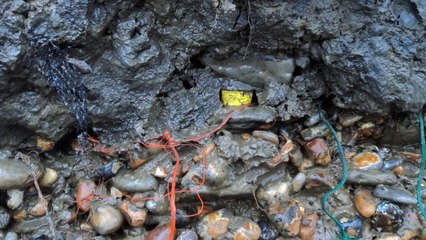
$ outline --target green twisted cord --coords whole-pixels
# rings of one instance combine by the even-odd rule
[[[326,207],[328,198],[343,187],[346,181],[348,174],[348,169],[345,157],[343,148],[336,132],[329,121],[328,122],[327,118],[323,115],[321,107],[322,103],[321,102],[318,106],[318,111],[321,118],[331,132],[336,141],[340,158],[343,170],[343,176],[342,178],[336,187],[327,192],[324,196],[322,200],[322,208],[325,213],[337,224],[340,230],[341,234],[341,238],[342,240],[346,240],[350,239],[340,221],[333,216],[327,209]]]
[[[419,122],[420,129],[421,147],[421,153],[422,159],[419,173],[417,181],[417,197],[418,205],[424,218],[425,220],[426,218],[426,211],[423,204],[421,196],[421,185],[424,173],[424,169],[426,164],[426,147],[424,129],[424,122],[423,115],[420,111],[417,115]]]

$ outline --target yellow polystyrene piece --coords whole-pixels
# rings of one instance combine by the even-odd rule
[[[249,91],[231,90],[221,90],[221,94],[222,102],[224,106],[238,106],[252,103],[253,95],[253,91]]]

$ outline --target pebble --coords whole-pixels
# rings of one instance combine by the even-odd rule
[[[44,205],[46,206],[48,205],[48,201],[44,198],[38,198],[37,203],[32,207],[28,211],[30,215],[38,217],[44,216],[46,213],[46,211]]]
[[[219,238],[223,236],[228,232],[230,223],[233,216],[232,212],[227,209],[220,209],[220,210],[210,213],[203,217],[197,226],[197,231],[201,239],[209,239],[213,238],[214,239]]]
[[[12,210],[16,209],[20,206],[22,205],[24,196],[24,191],[19,190],[15,189],[9,189],[11,190],[7,190],[8,200],[7,199],[7,204],[8,208],[12,209]]]
[[[301,135],[304,140],[307,141],[313,140],[315,138],[323,137],[327,135],[329,132],[329,130],[326,124],[325,123],[321,123],[317,125],[316,126],[305,129],[300,132]]]
[[[93,227],[96,231],[98,233],[102,235],[106,235],[114,232],[121,228],[123,224],[124,220],[122,215],[119,210],[118,210],[112,206],[100,203],[95,202],[90,208],[90,222]]]
[[[207,164],[206,168],[207,168],[205,177],[205,181],[206,185],[207,185],[214,188],[218,188],[229,184],[228,170],[229,168],[229,162],[222,158],[218,157],[209,156],[207,159]]]
[[[152,200],[148,200],[145,204],[145,205],[149,212],[150,212],[157,215],[162,215],[167,213],[170,211],[169,208],[169,203],[167,199],[168,198],[159,198],[161,199]]]
[[[259,239],[266,240],[274,240],[277,238],[278,234],[273,224],[266,220],[261,220],[257,222],[262,231],[261,238]]]
[[[255,130],[252,134],[253,136],[254,137],[262,139],[266,141],[268,141],[277,145],[279,145],[279,139],[278,137],[275,133],[268,131]]]
[[[292,188],[294,192],[299,192],[303,187],[306,181],[306,174],[302,172],[300,172],[293,178],[292,183]]]
[[[310,141],[306,144],[305,148],[309,156],[316,164],[325,166],[329,164],[331,162],[331,158],[330,151],[326,142],[323,138],[317,138]]]
[[[248,107],[243,110],[236,112],[229,121],[229,125],[233,128],[242,129],[259,128],[259,124],[272,123],[276,118],[277,113],[275,109],[270,107],[260,106],[255,107]]]
[[[319,218],[317,214],[316,213],[312,213],[303,217],[301,222],[300,229],[298,235],[298,237],[302,240],[311,240],[315,239],[315,235],[317,223]]]
[[[36,144],[39,149],[43,152],[49,151],[53,149],[55,145],[56,144],[52,141],[38,136],[36,136]]]
[[[21,189],[25,187],[29,183],[32,178],[30,167],[21,161],[17,160],[6,159],[2,159],[0,162],[0,190]]]
[[[110,178],[117,175],[118,171],[125,165],[120,161],[112,161],[107,164],[101,167],[97,170],[97,174],[102,177],[106,178]]]
[[[133,227],[142,227],[146,220],[147,216],[147,211],[144,209],[139,208],[134,205],[128,200],[124,200],[120,205],[119,207],[120,211],[124,216],[129,225]]]
[[[89,180],[83,180],[81,181],[80,181],[77,187],[76,200],[79,210],[86,212],[90,209],[91,199],[94,193],[96,186],[96,185],[93,181]]]
[[[369,218],[373,216],[376,211],[377,203],[378,205],[377,200],[370,192],[370,191],[359,189],[355,192],[354,197],[354,203],[355,207],[362,217]]]
[[[261,204],[266,204],[270,205],[277,202],[289,200],[290,191],[291,189],[291,185],[289,182],[285,181],[274,181],[270,183],[268,183],[265,187],[261,186],[256,192],[256,196],[258,200]]]
[[[403,164],[404,160],[400,158],[392,158],[384,162],[383,167],[382,169],[386,171],[392,170],[397,167]]]
[[[191,230],[185,230],[178,236],[177,240],[198,240],[198,237],[195,231]]]
[[[400,176],[404,175],[405,169],[403,166],[399,166],[393,169],[393,173],[395,173],[395,174]]]
[[[59,176],[57,171],[53,169],[45,167],[45,172],[39,183],[40,183],[41,186],[45,187],[49,187],[53,185],[57,180]]]
[[[404,212],[400,208],[398,205],[385,201],[378,205],[375,213],[372,218],[371,222],[372,228],[379,232],[385,231],[383,232],[392,232],[395,230],[402,224],[403,220],[403,216]]]
[[[10,231],[8,232],[7,233],[4,239],[5,240],[17,240],[19,239],[17,233]]]
[[[303,123],[305,126],[309,127],[313,126],[321,121],[321,119],[319,113],[317,113],[313,115],[308,117]]]
[[[233,219],[234,225],[236,221],[238,226],[239,225],[240,225],[234,232],[233,240],[257,240],[261,237],[262,233],[262,230],[258,224],[249,219],[238,217],[237,217]]]
[[[0,230],[3,229],[8,225],[11,218],[11,217],[7,209],[1,206],[0,207]]]
[[[168,174],[167,168],[166,168],[163,166],[157,166],[155,169],[155,170],[153,174],[156,177],[165,179],[163,178],[165,178],[169,175]]]
[[[380,234],[382,235],[378,236],[378,239],[383,240],[402,240],[400,236],[396,234],[395,234],[383,233],[385,234]]]
[[[347,182],[350,183],[365,185],[379,185],[377,184],[392,185],[398,183],[398,180],[395,174],[391,172],[386,172],[374,170],[350,170],[348,175]]]
[[[383,166],[383,162],[379,155],[373,152],[371,152],[367,151],[367,152],[360,153],[353,157],[354,165],[357,168],[363,170],[377,170],[382,168]]]
[[[12,228],[15,232],[20,233],[30,233],[37,230],[38,229],[44,227],[48,225],[48,221],[47,221],[46,217],[39,217],[41,218],[36,218],[15,223]]]
[[[339,123],[344,127],[349,127],[353,125],[357,122],[361,120],[363,117],[362,115],[350,114],[343,114],[343,115],[339,117]]]
[[[417,199],[409,192],[405,190],[392,187],[382,186],[384,185],[378,185],[374,190],[373,194],[377,197],[381,198],[385,200],[389,200],[397,203],[408,204],[417,204]]]
[[[167,225],[161,225],[156,227],[152,230],[149,233],[146,238],[146,240],[169,240],[170,234],[170,224],[165,224]]]
[[[349,237],[354,238],[360,238],[362,234],[363,225],[363,221],[362,217],[356,215],[352,218],[346,218],[340,219],[342,225],[349,236]]]
[[[155,189],[157,187],[158,183],[154,176],[147,173],[145,169],[140,168],[136,170],[127,170],[122,169],[116,176],[112,178],[113,186],[121,191],[126,192],[143,192]]]
[[[297,201],[293,200],[293,201],[285,203],[277,203],[269,207],[268,212],[268,216],[273,223],[279,228],[281,235],[288,237],[292,237],[296,236],[299,232],[302,218],[303,214],[303,209]]]

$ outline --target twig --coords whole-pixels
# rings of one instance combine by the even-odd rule
[[[30,168],[34,183],[35,186],[38,194],[38,197],[42,204],[43,208],[46,213],[46,218],[49,225],[49,228],[52,234],[54,239],[58,239],[57,238],[55,227],[53,220],[50,215],[48,210],[47,203],[42,193],[39,185],[37,179],[36,171],[36,167],[29,156],[21,153],[18,153],[18,157],[22,159],[23,162],[27,164]]]

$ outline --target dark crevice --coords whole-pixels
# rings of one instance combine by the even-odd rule
[[[207,66],[202,62],[202,56],[207,53],[207,50],[202,50],[197,54],[193,55],[190,59],[191,64],[193,68],[196,68],[203,69]]]

